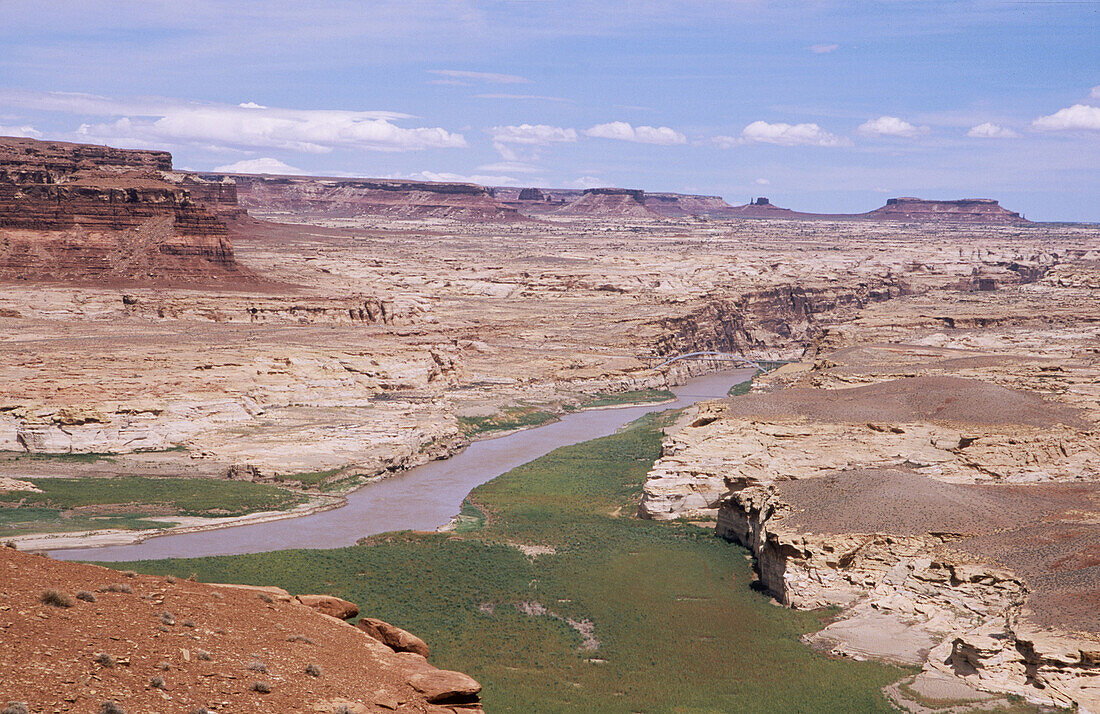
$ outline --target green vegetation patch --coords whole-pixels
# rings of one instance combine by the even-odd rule
[[[144,520],[148,518],[176,515],[191,516],[239,516],[258,511],[287,510],[305,501],[306,497],[271,485],[206,479],[121,477],[117,478],[35,478],[27,479],[43,492],[15,491],[0,492],[0,529],[14,533],[69,531],[108,528],[143,529],[168,526],[172,524]]]
[[[304,472],[280,475],[273,476],[273,479],[278,482],[299,482],[305,486],[315,486],[319,485],[326,480],[340,473],[344,469],[338,468],[313,472]]]
[[[805,647],[799,637],[822,626],[826,615],[780,609],[749,586],[754,578],[744,549],[715,538],[710,531],[682,523],[642,521],[628,516],[637,506],[646,472],[659,454],[663,417],[650,415],[610,437],[559,449],[475,489],[463,510],[471,525],[464,534],[393,533],[372,537],[359,546],[330,550],[292,550],[239,556],[110,564],[117,568],[181,576],[196,574],[201,580],[277,585],[296,593],[324,591],[357,602],[364,613],[404,627],[429,641],[436,666],[468,672],[483,684],[485,709],[501,712],[892,712],[879,689],[904,674],[896,667],[828,658]]]
[[[458,417],[459,425],[467,436],[475,436],[490,433],[538,426],[553,421],[557,418],[555,414],[532,407],[511,407],[501,413],[487,416]]]
[[[0,451],[0,458],[12,461],[36,461],[60,463],[94,463],[102,460],[109,461],[118,454],[92,452],[86,453],[34,453],[14,451]]]
[[[669,390],[659,389],[648,389],[644,390],[634,390],[617,393],[596,393],[591,399],[580,404],[578,408],[582,409],[634,404],[667,402],[675,399],[675,394]]]

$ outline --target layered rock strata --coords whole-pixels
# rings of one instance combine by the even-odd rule
[[[250,276],[236,262],[225,224],[171,174],[171,156],[165,152],[120,150],[104,147],[18,139],[0,139],[0,279],[15,280],[150,282],[189,282],[246,278]],[[234,198],[227,186],[219,200],[225,206]]]

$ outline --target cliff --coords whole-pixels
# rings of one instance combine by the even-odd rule
[[[710,196],[667,193],[654,193],[646,192],[645,197],[645,205],[652,211],[666,217],[674,218],[698,216],[707,217],[727,217],[734,208],[719,196]]]
[[[475,184],[368,179],[245,175],[233,175],[240,204],[245,208],[269,213],[290,212],[319,217],[346,218],[361,216],[375,216],[402,219],[439,218],[479,222],[514,221],[523,219],[519,212],[494,198],[490,189]],[[202,174],[205,179],[221,179],[224,175]]]
[[[605,188],[585,189],[579,199],[560,208],[554,212],[561,215],[600,217],[650,218],[661,217],[646,206],[645,192],[637,189]]]
[[[939,201],[914,198],[888,198],[886,205],[868,212],[856,214],[830,214],[799,212],[773,205],[767,198],[761,197],[743,205],[733,207],[716,215],[728,218],[772,218],[805,220],[872,221],[897,221],[932,223],[1023,224],[1029,223],[1019,213],[1007,211],[994,199],[964,199]]]
[[[387,623],[365,617],[356,627],[341,620],[359,615],[357,605],[330,596],[293,596],[278,588],[203,584],[187,580],[121,573],[107,568],[57,561],[0,547],[0,622],[6,647],[0,648],[0,672],[5,700],[25,703],[23,711],[138,712],[242,711],[271,714],[298,711],[365,713],[392,710],[441,714],[481,712],[478,683],[462,673],[440,670],[427,662],[428,647],[417,637]]]
[[[186,181],[171,175],[171,155],[163,151],[142,151],[4,137],[0,141],[0,279],[81,282],[95,280],[146,283],[222,281],[250,277],[235,261],[225,223],[185,188]],[[226,189],[218,200],[225,205],[233,200],[232,191]]]

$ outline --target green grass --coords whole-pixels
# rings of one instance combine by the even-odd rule
[[[581,409],[632,404],[653,403],[663,402],[675,399],[675,394],[668,390],[658,389],[647,389],[645,390],[635,390],[617,393],[596,393],[591,399],[580,404],[577,408]]]
[[[14,461],[26,460],[31,461],[41,461],[61,463],[93,463],[103,460],[110,461],[116,454],[91,452],[87,453],[33,453],[13,451],[0,451],[0,457]]]
[[[193,516],[237,516],[259,511],[286,510],[303,502],[306,498],[271,485],[244,482],[204,479],[122,477],[118,478],[26,478],[43,492],[19,491],[0,492],[0,533],[10,534],[112,528],[142,529],[169,525],[144,519],[174,515]],[[94,507],[110,508],[111,512],[94,514]]]
[[[646,472],[660,450],[659,417],[650,416],[610,437],[566,447],[516,469],[474,490],[464,510],[472,522],[465,535],[402,532],[373,537],[359,546],[330,550],[295,550],[226,557],[110,564],[117,568],[219,581],[278,585],[296,593],[325,591],[357,602],[365,613],[408,629],[431,643],[433,664],[470,673],[484,685],[483,700],[488,712],[891,712],[879,689],[904,673],[890,666],[833,659],[810,651],[798,638],[822,626],[825,615],[780,609],[750,587],[752,576],[745,550],[716,538],[707,530],[681,523],[643,521],[611,514],[634,512]],[[582,637],[562,620],[521,614],[515,604],[535,600],[560,616],[595,622],[598,651],[582,651]],[[553,546],[557,553],[530,558],[508,543]]]
[[[557,418],[553,413],[541,410],[534,407],[511,407],[501,413],[487,416],[463,417],[457,417],[461,429],[469,436],[476,436],[501,431],[508,431],[516,429],[538,426],[553,421]]]
[[[301,483],[305,486],[317,486],[327,479],[339,473],[342,469],[336,468],[327,470],[312,472],[304,472],[281,475],[277,475],[272,478],[279,482],[292,482],[296,481]]]

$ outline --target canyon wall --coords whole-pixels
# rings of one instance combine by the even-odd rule
[[[317,217],[348,218],[360,216],[376,216],[401,219],[416,218],[440,218],[479,222],[517,221],[524,219],[516,209],[506,206],[494,198],[490,189],[474,184],[371,179],[241,175],[232,175],[241,207],[267,213],[295,213]],[[219,179],[222,175],[202,174],[204,178]]]
[[[202,282],[244,278],[249,275],[236,263],[225,223],[171,174],[171,156],[165,152],[120,150],[107,147],[8,138],[0,139],[0,279],[80,281],[99,280],[146,283],[160,281]],[[233,199],[233,193],[226,187],[217,201],[226,206]]]

